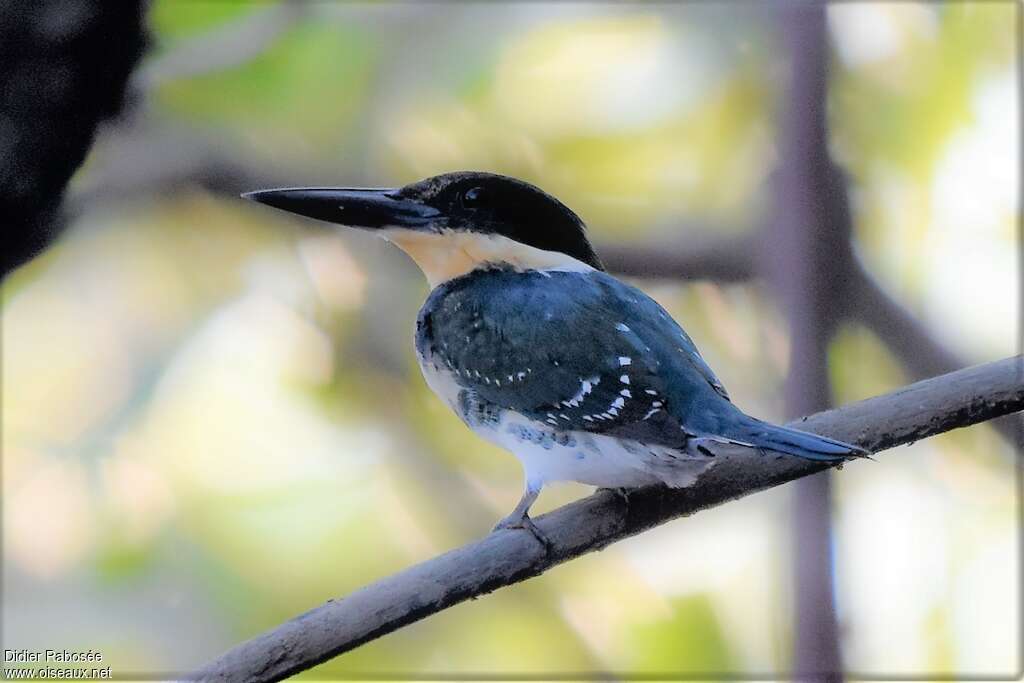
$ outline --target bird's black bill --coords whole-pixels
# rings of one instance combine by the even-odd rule
[[[353,227],[372,229],[395,227],[414,229],[424,229],[440,214],[436,209],[420,202],[401,197],[396,189],[295,188],[283,188],[244,193],[242,197],[262,203],[272,207],[310,218]]]

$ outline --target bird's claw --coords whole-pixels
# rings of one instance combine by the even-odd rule
[[[617,497],[627,509],[630,507],[630,501],[631,489],[624,487],[607,487],[600,489],[608,491]]]
[[[552,551],[553,545],[549,538],[544,534],[528,515],[519,515],[513,514],[504,518],[497,523],[491,533],[506,529],[522,529],[528,531],[543,547],[546,555]]]

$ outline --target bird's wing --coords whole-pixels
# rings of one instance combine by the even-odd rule
[[[690,363],[716,393],[726,400],[732,401],[725,387],[701,356],[695,344],[686,332],[672,320],[671,323],[680,338],[680,349],[686,362]]]
[[[418,342],[438,368],[451,372],[455,381],[476,398],[561,429],[612,435],[681,448],[687,438],[687,411],[698,410],[701,397],[718,403],[728,396],[689,338],[658,304],[636,289],[602,273],[490,271],[435,290],[419,319]]]

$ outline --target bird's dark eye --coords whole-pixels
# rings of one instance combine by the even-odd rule
[[[482,188],[478,187],[474,187],[463,192],[460,198],[462,206],[465,208],[474,208],[480,205],[483,194]]]

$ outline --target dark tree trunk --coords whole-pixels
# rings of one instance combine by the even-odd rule
[[[766,235],[766,269],[786,310],[790,332],[789,368],[785,386],[786,414],[790,418],[829,408],[832,401],[828,370],[828,345],[838,321],[847,313],[843,308],[851,281],[850,218],[843,175],[829,157],[826,110],[828,52],[823,4],[786,4],[781,11],[782,41],[790,59],[790,82],[780,121],[780,166],[775,179],[776,215]],[[797,680],[842,680],[842,662],[832,585],[830,472],[824,471],[795,483],[793,518],[795,616],[793,670]]]
[[[144,0],[5,0],[0,5],[0,214],[7,237],[2,259],[3,276],[37,254],[53,240],[62,227],[58,209],[68,181],[85,158],[100,122],[117,114],[122,108],[129,76],[147,43],[143,24]]]

